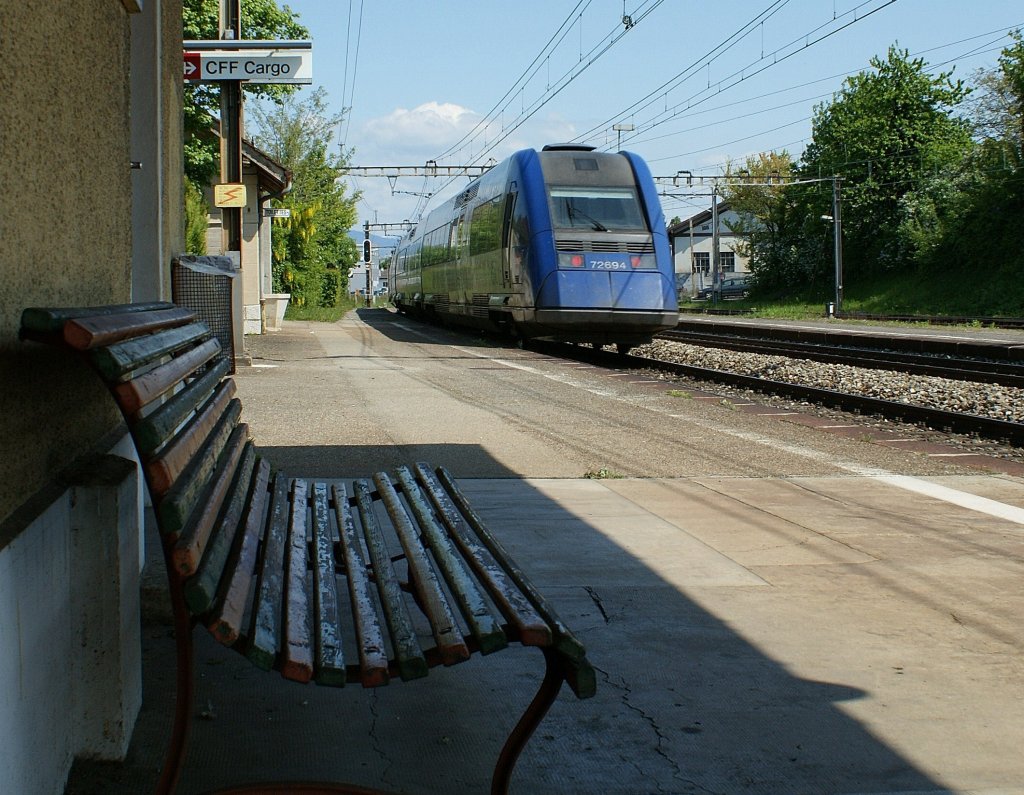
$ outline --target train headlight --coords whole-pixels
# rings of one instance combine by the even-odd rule
[[[558,263],[560,267],[582,268],[585,264],[585,257],[581,254],[571,254],[563,253],[558,255]]]

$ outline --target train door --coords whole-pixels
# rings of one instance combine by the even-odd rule
[[[514,223],[518,192],[510,192],[506,198],[502,227],[503,232],[502,249],[502,283],[505,288],[511,290],[513,285],[520,283],[523,264],[522,260],[526,250],[526,241],[521,239],[521,236]]]
[[[470,226],[467,209],[464,209],[452,223],[451,232],[451,273],[452,277],[449,282],[449,287],[453,300],[463,304],[471,303],[470,294],[472,292],[471,275],[467,260],[469,252],[468,247]]]

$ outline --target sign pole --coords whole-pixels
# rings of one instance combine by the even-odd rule
[[[221,98],[221,183],[242,183],[242,109],[240,80],[220,82]],[[227,251],[238,251],[241,265],[242,209],[237,207],[226,207],[222,209],[223,228]],[[237,40],[241,37],[240,14],[240,0],[220,0],[220,36],[222,40],[231,39]]]

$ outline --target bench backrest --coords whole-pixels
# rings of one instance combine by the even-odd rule
[[[220,509],[232,498],[229,486],[248,489],[247,479],[233,477],[240,466],[252,467],[247,427],[240,423],[241,406],[232,380],[226,377],[232,364],[220,355],[220,344],[190,310],[166,302],[71,310],[27,309],[22,316],[22,337],[45,342],[59,342],[88,356],[120,407],[136,445],[163,536],[182,550],[180,558],[196,561],[196,552],[204,547]],[[189,536],[185,545],[180,544],[180,535],[187,529]],[[201,509],[203,515],[190,522],[194,512]]]

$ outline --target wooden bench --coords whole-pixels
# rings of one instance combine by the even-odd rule
[[[245,655],[254,665],[298,682],[334,686],[357,683],[370,688],[425,677],[437,665],[453,666],[477,652],[485,656],[516,643],[541,649],[547,666],[539,690],[502,747],[492,778],[491,793],[507,792],[515,761],[566,681],[579,699],[595,694],[596,680],[583,647],[488,530],[447,471],[418,464],[348,482],[297,478],[275,473],[251,442],[220,345],[190,310],[166,303],[71,309],[30,308],[23,311],[21,337],[78,351],[107,384],[125,419],[138,452],[162,540],[176,630],[178,695],[174,725],[157,793],[174,791],[184,759],[194,701],[193,629],[201,624],[220,642]],[[370,792],[357,786],[295,784],[302,792]]]

